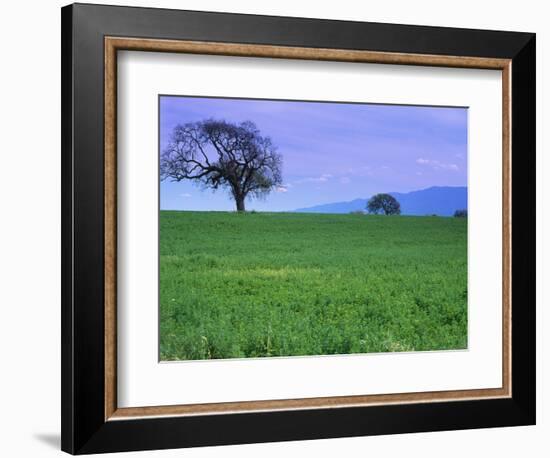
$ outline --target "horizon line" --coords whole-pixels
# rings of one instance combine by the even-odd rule
[[[366,197],[359,197],[349,200],[334,201],[325,203],[319,203],[307,207],[303,207],[287,210],[271,210],[263,211],[254,209],[248,210],[246,212],[269,213],[321,213],[323,212],[303,212],[300,210],[306,210],[317,207],[342,203],[350,203],[359,200],[365,200],[372,196]],[[397,192],[393,191],[376,193],[372,195],[381,194],[411,194],[411,193],[424,191],[436,188],[464,188],[468,189],[467,185],[458,186],[438,185],[429,186],[429,187],[403,192]],[[186,210],[167,208],[162,208],[159,201],[159,211],[178,211],[201,212],[236,212],[233,210]],[[323,213],[324,214],[343,214],[341,213],[329,213]],[[422,216],[420,215],[408,215],[411,216]],[[444,216],[440,215],[435,215],[438,216]]]

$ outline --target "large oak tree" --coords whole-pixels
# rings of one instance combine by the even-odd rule
[[[204,187],[216,190],[220,188],[228,189],[235,202],[237,211],[245,211],[245,198],[250,197],[263,197],[282,184],[282,158],[269,137],[262,136],[254,123],[249,120],[238,124],[212,119],[207,120],[177,125],[173,130],[169,144],[162,153],[160,167],[162,181],[168,179],[174,181],[191,180]]]

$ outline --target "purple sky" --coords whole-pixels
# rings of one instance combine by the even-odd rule
[[[316,205],[368,197],[379,192],[406,192],[434,186],[467,186],[467,108],[459,108],[312,102],[160,96],[160,148],[164,149],[175,125],[212,118],[239,123],[246,120],[252,120],[264,135],[270,136],[283,158],[283,186],[263,200],[247,199],[247,210],[270,211],[284,211]],[[177,183],[162,181],[161,186],[161,209],[186,210],[234,210],[234,204],[227,191],[203,190],[187,180]]]

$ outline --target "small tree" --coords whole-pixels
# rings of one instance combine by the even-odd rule
[[[215,190],[221,188],[227,188],[235,202],[237,211],[245,211],[245,199],[250,196],[258,198],[266,195],[282,183],[282,158],[269,137],[262,136],[253,122],[248,121],[237,124],[218,120],[208,119],[208,120],[177,125],[174,129],[169,143],[161,155],[160,169],[162,181],[167,179],[177,182],[184,180],[190,180],[204,187]]]
[[[400,206],[399,202],[392,196],[388,194],[380,193],[382,194],[377,194],[369,199],[366,207],[369,213],[376,214],[394,215],[398,215],[401,213]]]
[[[454,213],[454,217],[461,218],[467,218],[467,210],[465,209],[459,209],[461,210],[456,210]]]

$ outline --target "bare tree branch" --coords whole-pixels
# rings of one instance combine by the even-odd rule
[[[269,137],[262,137],[254,123],[250,121],[237,124],[211,119],[178,125],[173,130],[170,143],[161,155],[161,179],[175,181],[192,180],[210,189],[227,188],[234,199],[238,211],[245,211],[245,200],[249,195],[258,198],[266,195],[282,183],[282,158]]]

